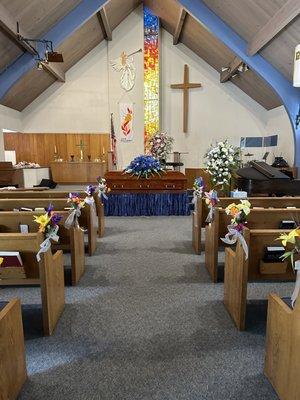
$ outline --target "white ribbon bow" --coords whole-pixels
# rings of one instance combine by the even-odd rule
[[[248,258],[248,246],[242,233],[234,228],[234,225],[229,225],[228,228],[228,232],[225,236],[225,238],[221,238],[221,240],[225,243],[230,245],[234,244],[239,240],[241,244],[245,254],[245,260],[249,259]]]
[[[209,212],[205,221],[206,223],[210,223],[213,222],[215,210],[215,209],[216,208],[211,205],[209,205]]]
[[[72,210],[66,220],[64,226],[68,229],[75,225],[76,227],[78,224],[78,218],[79,218],[81,214],[81,210],[79,208],[75,208],[77,209]]]
[[[294,307],[294,305],[299,295],[300,291],[300,262],[299,260],[295,262],[296,277],[296,281],[295,285],[294,290],[291,297],[292,305],[293,309]]]
[[[45,253],[50,249],[51,245],[51,240],[58,242],[59,238],[59,237],[57,234],[59,228],[58,224],[50,233],[48,233],[46,238],[40,245],[40,249],[36,255],[36,258],[39,263],[41,260],[40,254],[43,253]]]
[[[94,196],[86,196],[86,198],[84,200],[85,203],[89,205],[91,205],[95,203],[95,201],[93,197]]]

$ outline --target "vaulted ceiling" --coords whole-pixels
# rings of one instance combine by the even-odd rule
[[[29,0],[25,2],[21,0],[0,0],[0,86],[5,72],[14,67],[14,63],[23,55],[26,50],[22,49],[17,40],[13,40],[5,28],[3,13],[7,12],[13,21],[19,21],[20,29],[31,37],[40,37],[78,5],[82,0]],[[181,4],[176,0],[144,0],[143,3],[149,7],[160,19],[163,28],[173,35],[177,35],[179,40],[208,63],[221,74],[222,70],[230,65],[235,59],[235,55],[210,32],[190,15],[183,14]],[[109,39],[110,33],[143,1],[139,0],[111,0],[106,3],[103,11],[96,13],[59,45],[57,50],[63,53],[64,63],[58,66],[60,80],[64,81],[64,73],[75,64],[103,40]],[[250,44],[258,31],[263,28],[282,7],[293,0],[204,0],[204,3],[220,17],[244,39]],[[260,54],[282,73],[288,80],[292,80],[293,57],[294,49],[300,38],[300,19],[298,15],[260,50]],[[1,100],[1,104],[21,111],[46,89],[56,81],[57,77],[55,73],[44,70],[33,68],[23,74],[7,92]],[[268,110],[280,105],[281,101],[271,87],[250,69],[229,77],[230,81]]]

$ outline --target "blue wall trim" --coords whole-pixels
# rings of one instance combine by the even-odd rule
[[[58,46],[78,29],[107,3],[107,0],[82,0],[79,4],[64,17],[60,20],[47,32],[43,35],[42,39],[52,40],[54,49],[58,47]],[[21,57],[3,72],[0,76],[0,98],[1,100],[14,84],[26,73],[35,66],[35,57],[26,51]]]
[[[298,113],[300,101],[300,90],[293,87],[291,82],[286,78],[270,63],[258,54],[250,57],[247,53],[247,47],[248,43],[243,39],[219,17],[200,0],[179,0],[182,6],[201,23],[216,37],[221,41],[240,58],[256,73],[268,83],[278,95],[282,102],[287,112],[293,128],[295,140],[295,164],[300,167],[300,127],[296,128],[295,120]]]

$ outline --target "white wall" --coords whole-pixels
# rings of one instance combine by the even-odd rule
[[[162,30],[162,95],[163,99],[162,110],[162,128],[176,138],[174,151],[189,152],[185,157],[185,167],[195,167],[203,165],[203,157],[210,144],[218,140],[228,138],[232,144],[239,146],[241,136],[261,136],[265,135],[266,117],[266,110],[230,82],[220,85],[218,72],[182,44],[173,46],[172,37],[168,32]],[[182,83],[184,64],[188,64],[191,82],[201,83],[203,88],[190,90],[189,105],[189,127],[187,135],[182,132],[182,122],[183,118],[182,105],[182,91],[169,88],[171,83]],[[261,156],[262,150],[251,149],[257,156]]]
[[[66,73],[66,83],[62,83],[56,82],[47,89],[22,112],[22,127],[24,132],[45,133],[58,132],[86,132],[90,133],[95,132],[108,132],[109,126],[107,63],[107,46],[105,40]]]
[[[229,82],[225,84],[219,84],[219,74],[200,58],[182,44],[173,47],[171,35],[162,29],[161,48],[161,129],[166,131],[175,138],[174,151],[188,152],[182,157],[186,167],[198,167],[203,165],[203,157],[210,144],[221,139],[229,138],[231,143],[239,146],[240,136],[261,136],[278,133],[280,150],[289,162],[293,162],[293,137],[287,115],[282,107],[268,112],[238,88]],[[119,85],[120,73],[113,70],[108,62],[116,58],[124,51],[128,54],[143,47],[143,29],[142,6],[132,13],[113,31],[113,41],[101,43],[67,72],[65,84],[55,83],[43,93],[21,113],[21,130],[25,132],[110,132],[110,112],[114,113],[115,130],[118,138],[120,138],[119,123],[119,101],[130,101],[134,103],[134,141],[129,143],[118,142],[118,152],[119,168],[125,167],[134,156],[143,153],[143,56],[141,52],[134,56],[137,73],[135,87],[126,95]],[[189,65],[190,81],[201,82],[203,88],[190,90],[189,131],[186,135],[182,131],[182,91],[169,88],[171,83],[182,82],[184,63]],[[262,156],[264,149],[248,149],[258,157]],[[20,113],[12,111],[11,117]],[[6,128],[15,129],[14,127],[5,126]]]
[[[7,129],[20,132],[21,130],[22,132],[21,121],[21,113],[17,111],[4,106],[0,105],[0,160],[4,160],[4,150],[3,133],[3,129]]]
[[[269,135],[278,134],[278,147],[273,151],[272,147],[269,155],[268,162],[273,162],[274,156],[278,156],[282,155],[286,159],[290,165],[293,165],[294,159],[294,139],[293,132],[289,118],[283,106],[281,106],[267,112],[267,118],[266,133]]]

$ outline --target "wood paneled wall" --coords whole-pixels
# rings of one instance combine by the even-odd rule
[[[56,133],[4,133],[4,146],[5,150],[15,150],[16,154],[17,162],[23,161],[27,161],[39,163],[42,166],[49,166],[50,162],[54,160],[55,145],[60,158],[64,160],[70,161],[70,155],[75,155],[75,160],[80,158],[80,148],[75,146],[80,144],[81,139],[85,145],[84,152],[85,160],[88,160],[87,156],[90,155],[92,160],[99,157],[103,158],[103,149],[107,161],[107,153],[110,149],[109,133],[90,134]]]

